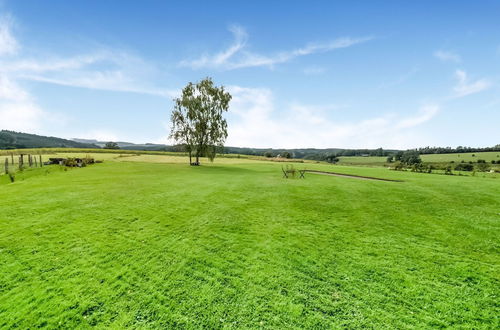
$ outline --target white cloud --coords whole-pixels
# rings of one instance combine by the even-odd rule
[[[0,55],[12,55],[16,53],[19,47],[19,46],[16,40],[12,35],[11,31],[12,23],[12,19],[8,16],[2,16],[0,19]]]
[[[434,52],[434,56],[440,60],[442,61],[449,62],[460,63],[461,61],[461,56],[453,52],[449,51],[437,50],[439,51]]]
[[[318,66],[311,66],[307,67],[303,70],[304,74],[309,75],[318,75],[322,74],[326,72],[326,68]]]
[[[272,55],[263,55],[251,52],[246,50],[246,44],[248,36],[245,30],[242,27],[234,26],[229,29],[234,34],[234,42],[226,49],[213,55],[202,55],[199,59],[181,61],[180,66],[189,67],[193,69],[208,68],[215,68],[227,70],[250,67],[258,67],[263,66],[272,67],[277,64],[285,63],[297,57],[331,51],[336,49],[345,48],[371,40],[373,37],[352,38],[348,37],[341,38],[325,43],[310,43],[304,47],[295,49],[288,51],[282,51]]]
[[[428,121],[434,117],[440,110],[439,106],[435,104],[427,105],[420,108],[418,113],[416,116],[400,120],[396,126],[396,128],[410,128],[419,125]]]
[[[414,147],[428,142],[413,129],[432,119],[439,111],[439,105],[426,105],[420,108],[415,116],[401,117],[389,114],[355,122],[343,122],[334,120],[334,111],[339,111],[339,107],[331,106],[313,106],[294,103],[289,105],[285,111],[278,112],[274,104],[272,92],[268,89],[231,86],[229,89],[233,96],[230,109],[231,115],[227,145],[254,147],[294,148],[307,147],[325,148],[332,147],[359,148],[374,148],[378,147],[405,148]]]
[[[175,91],[153,86],[149,83],[151,75],[159,71],[150,63],[137,56],[121,51],[111,50],[103,47],[99,50],[95,50],[87,54],[82,54],[74,56],[60,56],[46,55],[40,52],[36,58],[28,57],[18,52],[19,44],[11,32],[12,19],[5,15],[0,21],[0,74],[17,80],[21,79],[37,81],[68,86],[113,91],[139,93],[170,98],[176,95]],[[8,56],[16,53],[16,57]]]
[[[487,89],[491,86],[491,82],[486,79],[480,79],[472,82],[468,81],[467,75],[465,71],[461,70],[456,70],[455,75],[458,84],[454,88],[454,95],[453,97],[457,98],[462,97],[473,94],[478,93]]]

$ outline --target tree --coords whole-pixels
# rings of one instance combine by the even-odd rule
[[[386,160],[386,162],[391,163],[393,162],[393,158],[395,158],[391,155],[389,155]]]
[[[330,163],[334,164],[338,162],[339,160],[335,154],[328,154],[325,158],[325,160],[329,163]]]
[[[195,84],[190,82],[182,91],[181,97],[174,99],[174,108],[171,115],[171,122],[172,126],[170,136],[174,140],[178,143],[185,145],[185,149],[189,154],[189,161],[191,165],[199,165],[199,157],[203,156],[207,156],[212,162],[215,157],[217,149],[222,148],[227,137],[227,122],[222,116],[224,112],[228,111],[230,101],[232,97],[224,88],[215,86],[211,78],[206,78]],[[192,160],[193,152],[196,160],[193,164]]]
[[[272,158],[273,157],[273,153],[271,151],[267,151],[264,153],[264,157],[268,158]]]
[[[285,151],[281,153],[281,157],[284,158],[290,159],[292,156],[290,153],[291,152]]]
[[[104,147],[104,149],[120,149],[120,148],[116,142],[107,142]]]
[[[0,132],[0,146],[5,147],[13,147],[16,141],[15,137],[7,132],[1,131]]]
[[[408,165],[412,165],[421,163],[420,155],[419,155],[418,151],[412,150],[407,150],[409,151],[405,151],[401,156],[400,161],[404,164]]]

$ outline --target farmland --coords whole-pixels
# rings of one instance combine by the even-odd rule
[[[33,170],[33,175],[11,184],[0,184],[0,327],[102,327],[273,328],[452,327],[475,328],[497,328],[498,322],[500,179],[496,174],[484,176],[453,176],[391,171],[381,167],[338,166],[312,163],[295,164],[296,168],[306,168],[401,180],[397,182],[371,181],[307,174],[305,179],[282,179],[281,164],[254,159],[222,158],[198,167],[187,166],[185,157],[158,154],[125,156],[118,153],[91,154],[106,162],[84,168],[63,170],[56,165]]]

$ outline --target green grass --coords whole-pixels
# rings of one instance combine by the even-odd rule
[[[500,177],[462,177],[390,171],[386,169],[308,164],[296,166],[369,176],[402,179],[403,183],[371,181],[307,174],[305,180],[281,179],[281,164],[237,159],[221,159],[212,164],[194,167],[158,156],[109,158],[102,164],[32,176],[13,184],[0,185],[0,328],[20,327],[81,328],[96,326],[103,328],[224,328],[428,328],[432,327],[499,328]]]
[[[470,153],[440,154],[436,154],[422,155],[421,157],[424,162],[449,162],[453,161],[456,163],[463,161],[469,162],[470,161],[477,162],[478,158],[484,160],[491,163],[491,160],[500,161],[500,152],[482,152]]]
[[[387,157],[372,156],[368,157],[358,156],[341,156],[343,157],[339,157],[339,160],[338,164],[343,165],[363,165],[378,166],[382,166],[386,164],[387,158]]]

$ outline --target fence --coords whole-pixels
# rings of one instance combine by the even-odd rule
[[[22,154],[16,155],[12,154],[4,156],[0,164],[0,174],[4,174],[13,173],[19,170],[22,170],[26,168],[32,168],[43,167],[43,162],[42,155]]]

